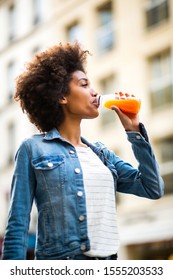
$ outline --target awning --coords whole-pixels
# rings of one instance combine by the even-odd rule
[[[140,207],[127,212],[124,210],[121,216],[120,215],[119,224],[120,239],[122,245],[130,245],[135,244],[152,242],[168,240],[173,240],[173,195],[168,195],[158,200],[152,201],[150,207],[144,208]]]

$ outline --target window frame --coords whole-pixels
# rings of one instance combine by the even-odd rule
[[[148,5],[146,6],[145,11],[146,23],[146,27],[147,29],[152,28],[161,24],[161,23],[166,21],[169,20],[170,15],[169,8],[170,7],[169,0],[157,0],[157,2],[150,0]]]
[[[115,44],[115,26],[113,14],[113,2],[111,1],[109,1],[98,7],[97,8],[97,18],[98,26],[96,32],[96,38],[97,42],[98,50],[100,54],[106,53],[110,51],[114,48]],[[109,14],[108,12],[109,10]]]
[[[149,82],[149,92],[152,110],[162,109],[166,106],[168,106],[173,105],[173,58],[172,53],[170,49],[166,49],[161,52],[156,54],[149,58],[148,62],[149,62],[150,81]]]

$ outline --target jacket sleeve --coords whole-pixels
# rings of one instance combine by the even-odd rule
[[[8,217],[7,225],[4,238],[3,250],[2,255],[2,259],[6,259],[12,260],[16,259],[21,260],[26,259],[27,247],[28,238],[28,234],[30,219],[30,214],[33,202],[34,193],[35,185],[35,176],[29,160],[29,154],[24,142],[19,149],[16,155],[16,159],[15,168],[12,181],[11,190],[11,195],[9,212]]]
[[[110,163],[110,169],[112,169],[112,164],[116,170],[117,174],[117,185],[116,187],[119,192],[132,194],[143,197],[153,199],[157,199],[163,196],[164,192],[164,183],[162,179],[159,171],[159,167],[157,162],[152,148],[149,142],[148,138],[147,133],[143,125],[141,125],[141,133],[137,132],[127,132],[128,141],[131,143],[133,152],[138,163],[138,168],[135,168],[130,164],[123,161],[112,152],[110,150],[107,155],[108,162]]]

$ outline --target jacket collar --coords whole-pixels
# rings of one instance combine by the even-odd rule
[[[49,140],[58,139],[64,140],[61,136],[57,129],[55,128],[53,128],[53,129],[49,131],[46,133],[45,132],[44,138],[45,140]]]
[[[70,143],[62,137],[59,132],[56,128],[53,128],[53,129],[46,133],[45,132],[44,139],[50,141],[50,140],[59,139],[64,142],[66,142]],[[97,142],[93,144],[85,139],[86,138],[81,137],[82,142],[91,148],[93,151],[98,152],[104,148],[105,148],[105,145],[100,142]]]

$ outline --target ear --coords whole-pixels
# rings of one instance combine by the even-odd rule
[[[67,98],[64,96],[62,97],[58,100],[59,105],[60,104],[62,104],[62,105],[67,103]]]

